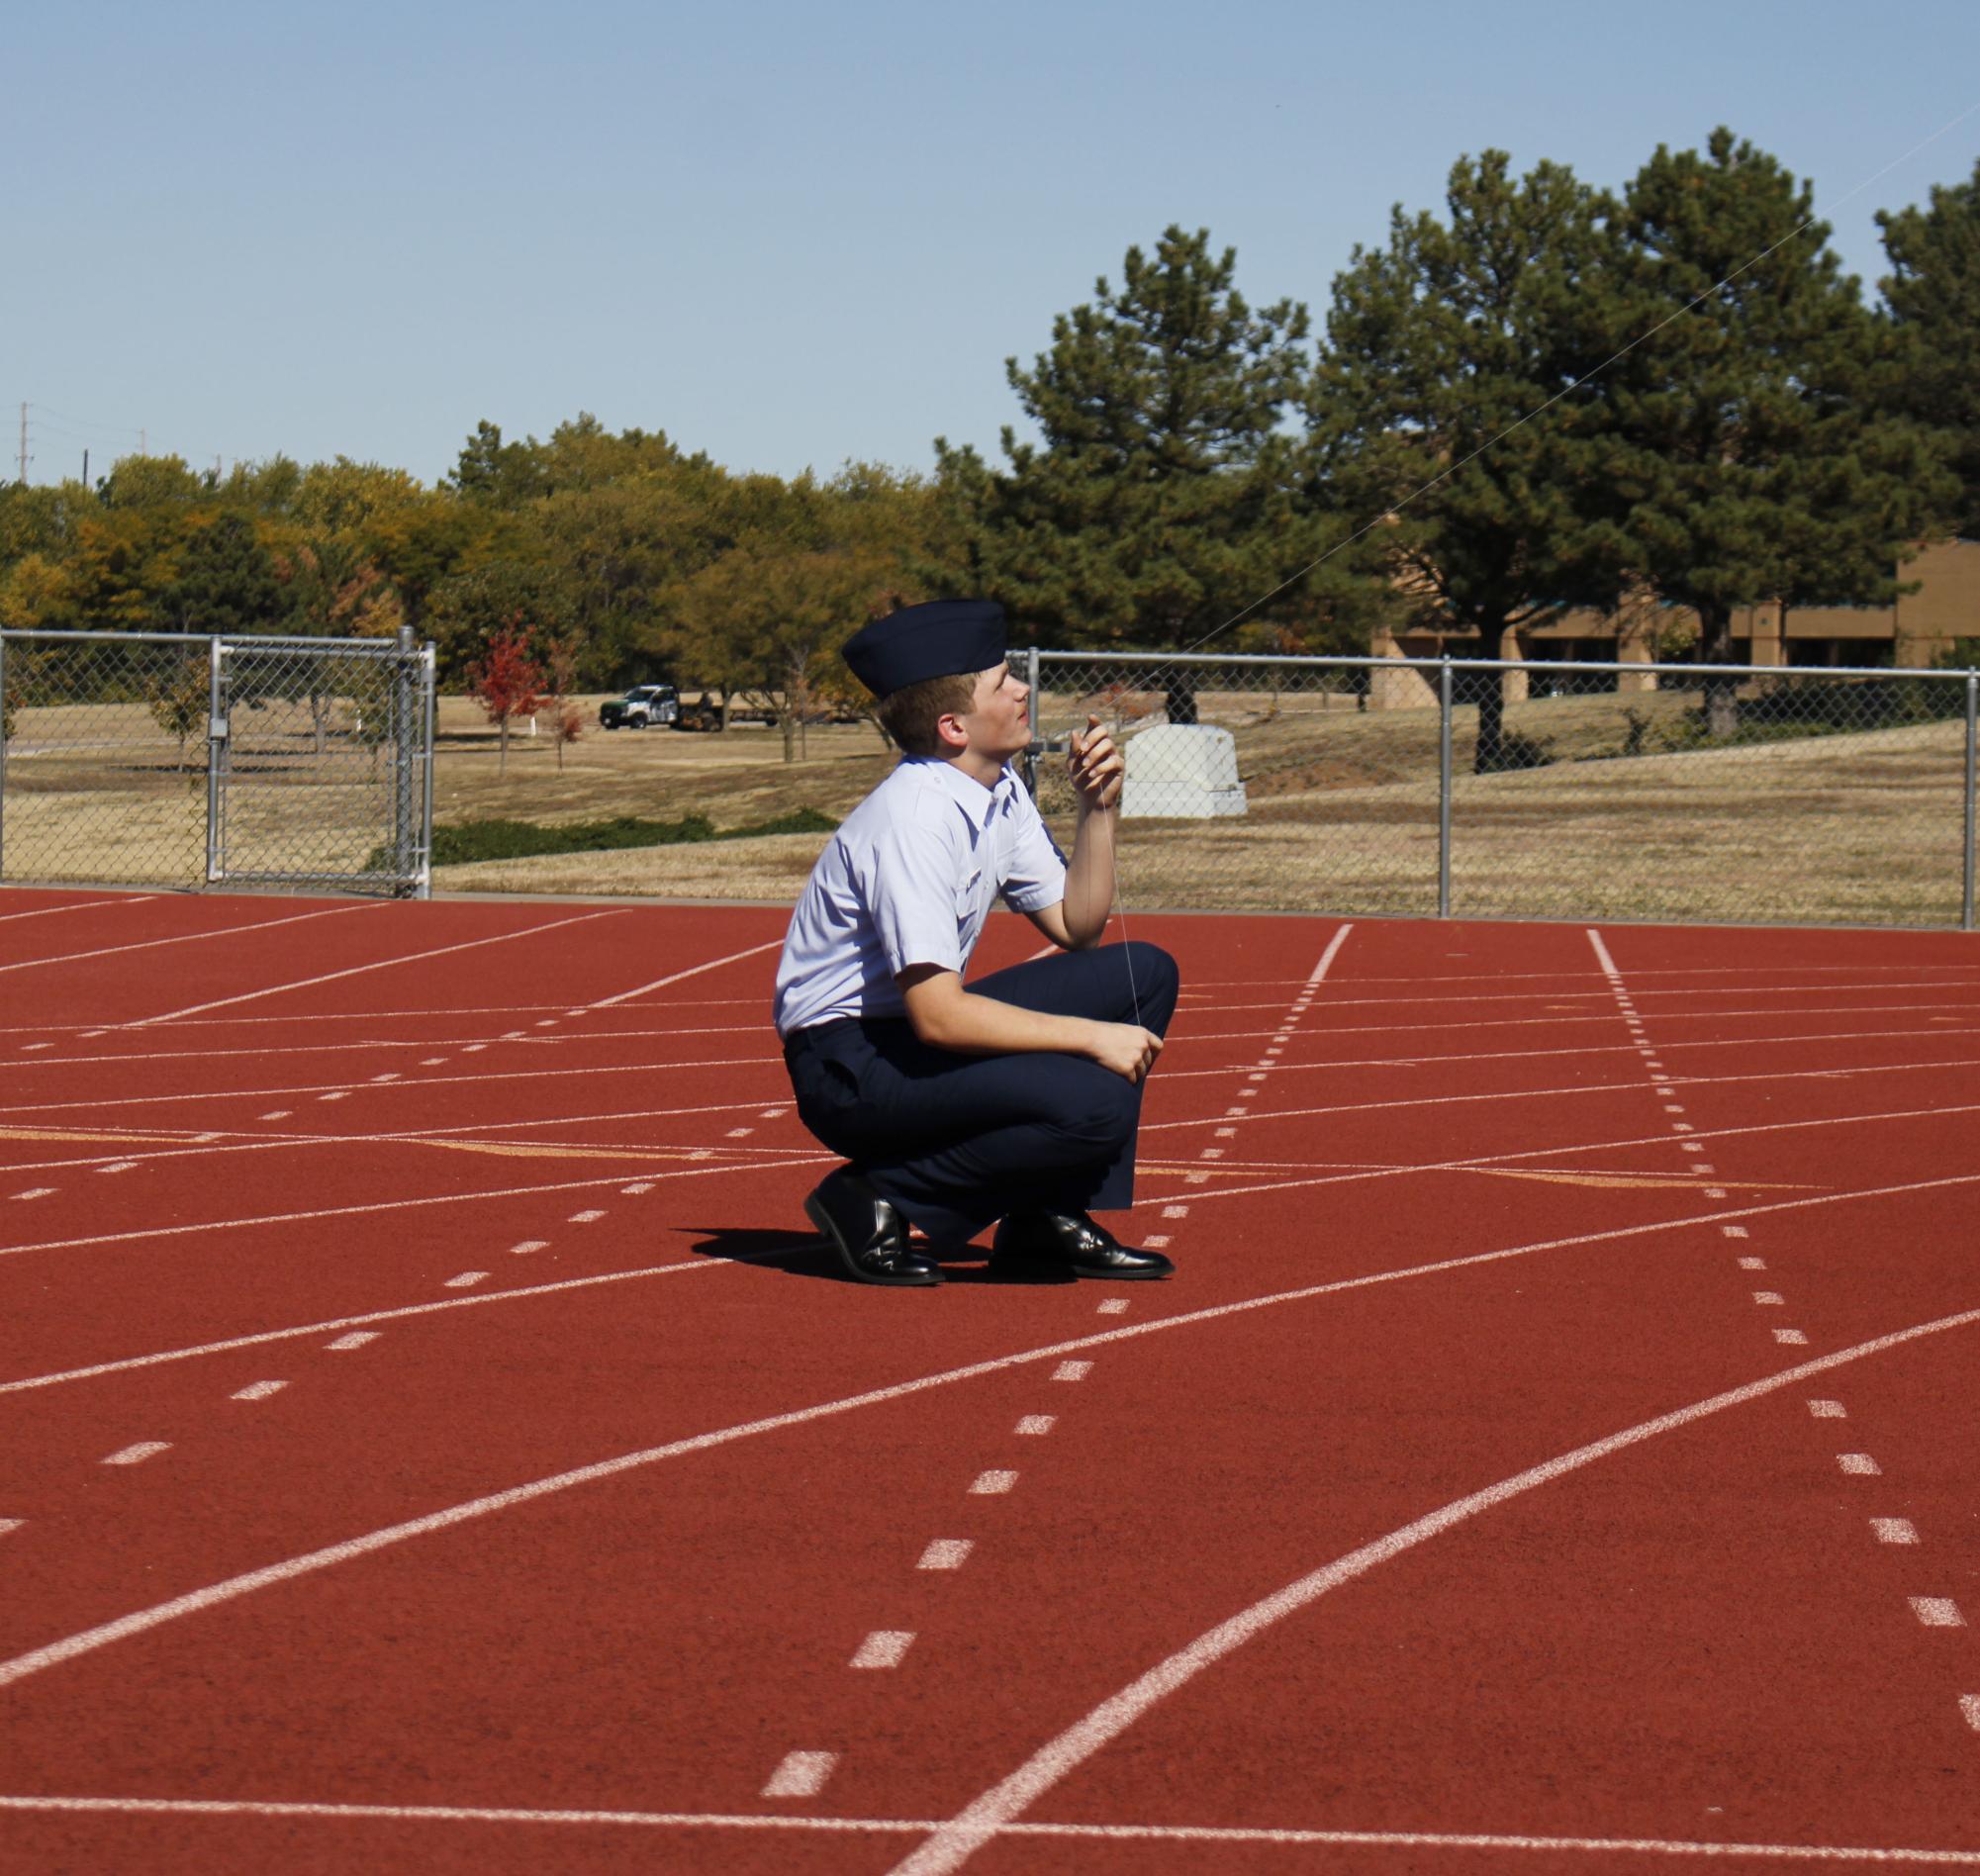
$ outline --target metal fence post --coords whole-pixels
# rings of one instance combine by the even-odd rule
[[[422,670],[423,775],[420,841],[416,896],[423,899],[430,898],[433,843],[436,659],[434,643],[427,641],[422,649]]]
[[[1976,744],[1976,723],[1980,718],[1980,674],[1968,671],[1965,689],[1965,727],[1962,853],[1963,869],[1961,929],[1972,930],[1975,926]]]
[[[228,731],[227,719],[223,713],[223,641],[219,636],[209,638],[209,713],[207,795],[207,852],[206,879],[210,885],[223,880],[221,845],[222,778]]]
[[[6,640],[4,634],[0,634],[0,880],[5,878],[5,779],[8,736],[6,730],[7,710],[6,688]]]
[[[1037,797],[1037,758],[1043,747],[1039,729],[1041,719],[1039,704],[1040,670],[1039,648],[1034,645],[1027,648],[1024,654],[1032,732],[1030,741],[1020,761],[1020,775],[1035,803]]]
[[[1453,716],[1454,685],[1452,661],[1447,654],[1441,658],[1439,679],[1440,701],[1440,738],[1439,751],[1440,773],[1438,917],[1449,917],[1451,912],[1452,832],[1453,824]]]

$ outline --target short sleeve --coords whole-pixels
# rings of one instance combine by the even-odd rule
[[[860,887],[887,968],[895,976],[915,965],[931,965],[960,973],[965,963],[957,907],[956,858],[943,830],[909,815],[884,829],[874,843]]]
[[[1001,890],[1006,904],[1015,911],[1028,914],[1064,900],[1067,864],[1028,792],[1019,786],[1014,793],[1009,866]]]

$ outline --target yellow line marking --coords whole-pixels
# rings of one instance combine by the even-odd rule
[[[191,1134],[128,1133],[93,1130],[46,1129],[11,1127],[0,1127],[0,1138],[30,1141],[50,1141],[107,1144],[150,1145],[170,1144],[192,1138]]]

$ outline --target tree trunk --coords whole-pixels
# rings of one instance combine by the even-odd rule
[[[1489,672],[1476,675],[1478,717],[1473,772],[1480,775],[1495,773],[1506,767],[1504,740],[1504,672]],[[1496,659],[1502,655],[1506,628],[1501,622],[1496,628],[1490,625],[1480,625],[1481,657]]]
[[[1170,671],[1165,678],[1165,706],[1169,723],[1181,725],[1195,725],[1198,720],[1195,684],[1190,670],[1182,669]]]
[[[1716,740],[1736,735],[1740,725],[1739,681],[1732,676],[1707,676],[1704,687],[1704,714],[1708,734]],[[1700,607],[1701,634],[1701,663],[1723,665],[1732,661],[1731,608],[1721,604]]]
[[[509,720],[506,715],[499,720],[499,774],[506,774],[506,759],[509,736]]]

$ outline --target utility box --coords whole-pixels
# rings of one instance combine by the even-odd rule
[[[1163,724],[1139,731],[1125,742],[1126,776],[1121,811],[1124,818],[1215,818],[1243,816],[1247,810],[1246,791],[1238,776],[1234,735],[1228,730],[1214,726]]]

